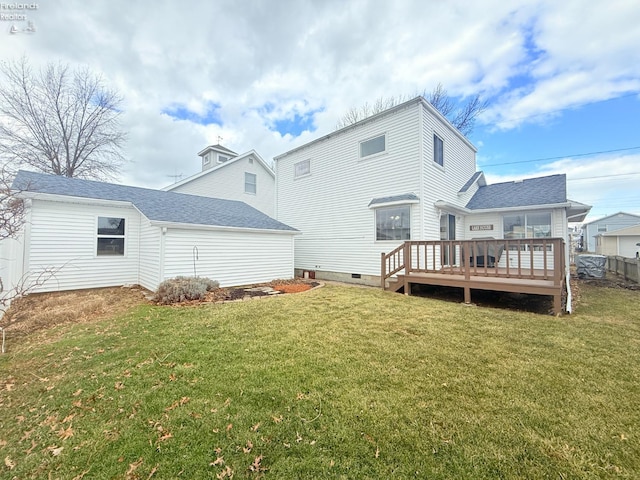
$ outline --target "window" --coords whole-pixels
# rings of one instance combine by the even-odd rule
[[[257,179],[256,174],[245,172],[245,193],[256,194],[257,188]]]
[[[112,217],[98,217],[97,236],[97,256],[123,256],[125,249],[125,219]]]
[[[360,143],[360,157],[362,158],[373,155],[377,153],[384,152],[386,148],[386,135],[383,134],[377,137],[366,140]]]
[[[303,177],[301,176],[309,175],[310,173],[310,160],[303,160],[305,161],[301,161],[294,164],[294,178]]]
[[[227,162],[230,158],[230,157],[219,154],[218,155],[218,163],[222,163]]]
[[[444,162],[443,149],[443,140],[435,134],[433,135],[434,143],[434,162],[442,167]]]
[[[598,225],[597,228],[597,232],[607,232],[607,226],[606,224],[604,225]]]
[[[527,238],[551,237],[551,213],[528,213],[530,214],[510,215],[503,216],[503,226],[504,238],[508,239]]]
[[[398,206],[376,209],[376,240],[380,241],[385,240],[410,240],[410,205],[403,206]]]
[[[204,156],[203,161],[203,165],[208,165],[210,162],[210,154],[208,154]]]

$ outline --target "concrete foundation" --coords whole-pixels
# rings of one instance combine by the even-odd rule
[[[376,287],[380,286],[380,276],[376,275],[354,274],[316,270],[301,269],[295,268],[295,276],[305,278],[305,272],[307,272],[310,278],[316,277],[315,279],[341,282],[372,286]]]

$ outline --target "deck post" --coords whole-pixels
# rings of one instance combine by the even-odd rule
[[[471,302],[471,297],[470,288],[467,286],[465,286],[464,289],[464,303],[466,304],[470,304]]]
[[[381,287],[383,291],[386,290],[386,265],[385,256],[386,256],[384,252],[382,252],[381,255],[381,283]]]
[[[410,287],[409,278],[411,271],[411,246],[410,242],[405,241],[404,243],[403,260],[405,272],[404,279],[404,294],[408,296],[410,293]]]
[[[556,294],[553,296],[554,298],[553,315],[560,315],[561,313],[562,308],[561,303],[561,299],[562,295],[560,294]]]

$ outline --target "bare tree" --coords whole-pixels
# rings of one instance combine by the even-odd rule
[[[465,104],[458,108],[442,85],[440,82],[429,94],[425,91],[412,97],[404,95],[393,97],[382,97],[376,100],[372,106],[366,103],[360,107],[352,107],[343,115],[337,124],[336,128],[342,128],[388,109],[418,96],[422,96],[445,117],[464,135],[469,135],[473,130],[477,117],[488,108],[488,102],[482,100],[479,94],[469,99]]]
[[[102,77],[94,74],[87,68],[80,68],[72,71],[68,65],[51,63],[41,70],[33,71],[25,57],[19,60],[0,63],[0,156],[13,167],[30,166],[43,172],[57,175],[95,179],[116,178],[119,166],[125,161],[121,151],[126,135],[120,128],[119,120],[122,100],[118,93],[105,87]]]

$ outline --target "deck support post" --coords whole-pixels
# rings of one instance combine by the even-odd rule
[[[561,306],[561,300],[562,296],[561,294],[557,294],[553,296],[554,298],[553,315],[560,315],[562,307]]]
[[[465,304],[470,304],[471,302],[471,292],[470,294],[471,289],[468,287],[464,287],[464,300]]]

